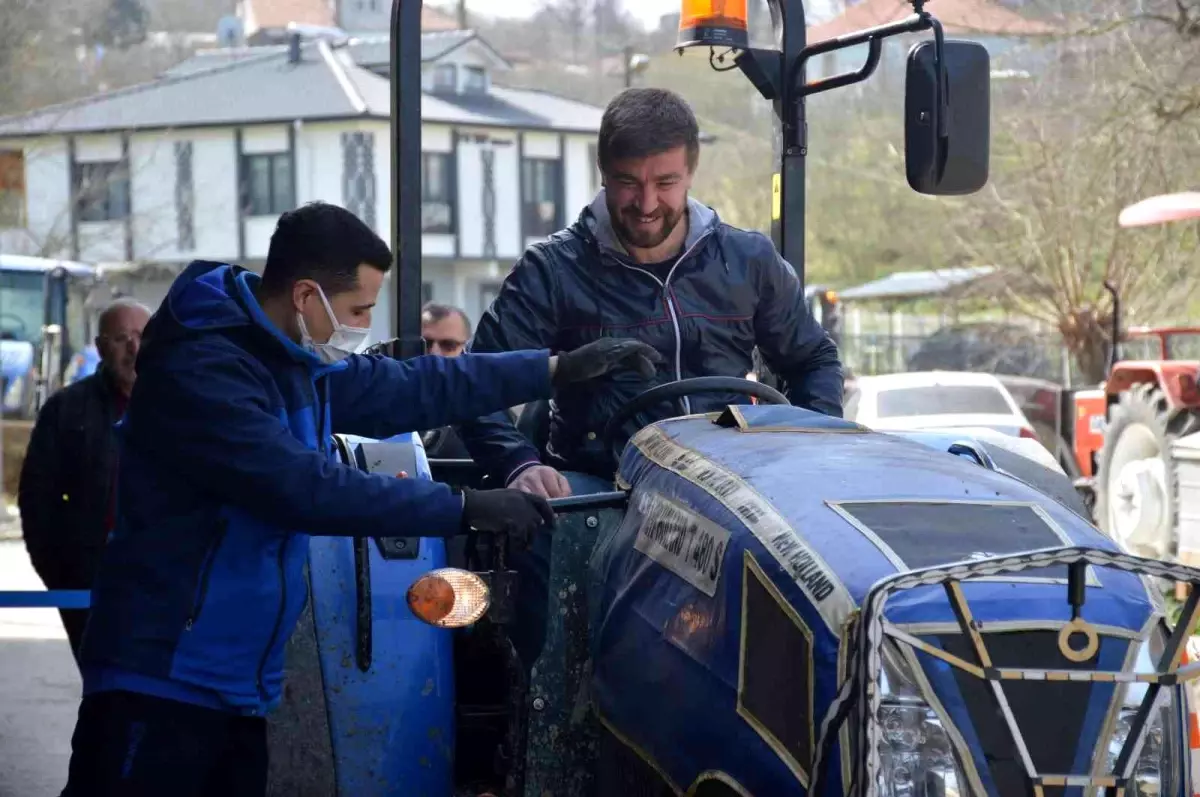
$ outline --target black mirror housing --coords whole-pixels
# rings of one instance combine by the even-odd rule
[[[964,195],[979,191],[988,181],[990,154],[990,57],[985,47],[975,41],[943,40],[944,83],[941,102],[938,97],[937,45],[933,39],[915,44],[909,52],[907,61],[905,107],[905,147],[907,180],[912,189],[926,195]]]

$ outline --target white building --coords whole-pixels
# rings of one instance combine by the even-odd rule
[[[198,54],[155,81],[0,120],[0,251],[132,264],[138,274],[121,287],[156,305],[175,273],[190,260],[208,259],[262,267],[278,214],[314,199],[344,205],[390,240],[390,111],[389,48],[386,37],[357,39],[342,47],[319,41],[280,46],[216,50]],[[501,88],[491,78],[510,67],[491,47],[469,30],[423,34],[423,196],[425,297],[460,305],[476,319],[523,248],[568,224],[599,189],[594,147],[602,109],[536,91]]]

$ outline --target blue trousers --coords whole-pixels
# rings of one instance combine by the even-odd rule
[[[549,573],[552,547],[553,533],[541,533],[536,535],[528,551],[510,553],[510,565],[518,574],[520,579],[515,602],[515,618],[508,632],[527,671],[540,655],[546,637]],[[562,474],[567,480],[574,496],[614,491],[613,480],[573,471],[566,471]]]

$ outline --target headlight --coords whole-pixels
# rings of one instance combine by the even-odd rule
[[[880,707],[878,716],[882,731],[880,750],[881,760],[878,793],[882,797],[954,797],[960,793],[958,768],[949,738],[935,712],[920,699],[885,697]]]
[[[882,797],[957,797],[962,793],[960,785],[963,779],[951,741],[937,714],[922,698],[907,667],[890,644],[885,644],[883,657],[882,698],[877,718],[881,729],[880,752],[881,762],[876,793]]]
[[[1164,687],[1160,692],[1157,705],[1151,710],[1141,749],[1137,755],[1132,773],[1133,783],[1127,793],[1132,797],[1155,797],[1177,794],[1183,749],[1183,729],[1177,689]],[[1127,685],[1124,699],[1108,749],[1107,771],[1114,773],[1117,758],[1128,736],[1139,706],[1145,696],[1147,684],[1137,683]],[[1143,644],[1134,671],[1141,672],[1153,672],[1163,645]]]

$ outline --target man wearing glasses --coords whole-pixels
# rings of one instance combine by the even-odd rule
[[[116,300],[100,314],[96,342],[101,362],[95,373],[53,394],[38,415],[21,472],[18,498],[24,540],[35,570],[49,590],[89,590],[108,534],[113,527],[113,479],[116,463],[115,423],[123,414],[136,377],[135,366],[143,330],[151,315],[148,308],[128,298]],[[76,662],[88,614],[87,610],[59,610]]]
[[[448,357],[456,357],[462,354],[471,335],[471,323],[464,310],[452,306],[430,302],[423,306],[421,320],[421,334],[429,354]]]
[[[464,352],[471,335],[471,322],[464,310],[454,306],[429,302],[422,308],[421,323],[421,333],[427,352],[432,355],[447,357],[458,357]],[[447,426],[427,431],[422,436],[427,456],[434,459],[463,459],[471,457],[452,426]]]

